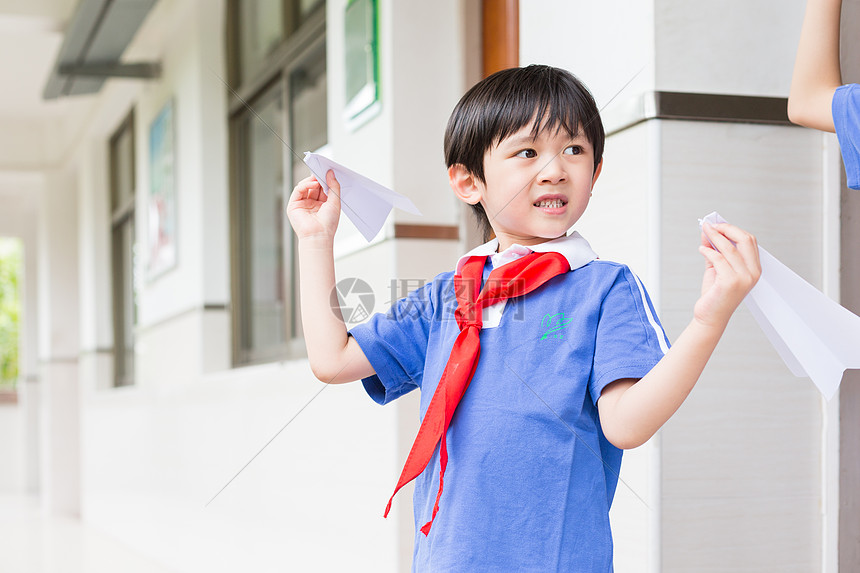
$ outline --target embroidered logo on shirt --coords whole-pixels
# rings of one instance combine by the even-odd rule
[[[544,333],[539,340],[545,340],[551,336],[554,338],[563,338],[562,330],[567,326],[571,319],[565,319],[564,312],[559,312],[561,313],[548,314],[543,317],[541,324],[542,329],[544,329]]]

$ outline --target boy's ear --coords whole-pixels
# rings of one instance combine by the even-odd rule
[[[598,164],[595,169],[592,181],[592,187],[593,187],[597,180],[602,170],[603,163],[603,159],[602,157],[600,161]]]
[[[448,168],[449,183],[452,189],[459,198],[466,203],[472,205],[479,203],[482,197],[481,186],[476,176],[469,172],[465,166],[461,164],[455,164]]]

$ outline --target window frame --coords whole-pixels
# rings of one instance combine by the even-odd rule
[[[247,310],[242,300],[245,295],[241,265],[243,233],[242,203],[239,193],[245,179],[244,166],[242,162],[242,123],[249,115],[256,121],[255,102],[276,85],[280,90],[283,119],[278,137],[283,141],[291,143],[291,74],[326,49],[326,2],[320,2],[297,29],[286,30],[284,42],[272,52],[266,63],[259,68],[256,74],[239,85],[241,56],[238,51],[240,44],[238,18],[238,0],[229,0],[228,15],[235,25],[227,25],[228,51],[228,75],[230,82],[228,105],[230,183],[230,229],[231,281],[232,365],[236,367],[306,357],[304,342],[300,335],[298,297],[298,269],[294,235],[284,213],[285,222],[282,235],[283,276],[285,312],[281,316],[286,334],[284,344],[259,350],[243,348],[243,327]],[[281,157],[283,169],[282,205],[286,206],[292,187],[293,151],[283,144]],[[294,5],[298,11],[298,2],[287,1],[286,5]]]
[[[111,220],[110,231],[111,253],[111,276],[113,340],[113,365],[112,388],[135,385],[134,359],[130,366],[126,364],[125,315],[125,286],[121,275],[125,268],[126,256],[130,258],[132,274],[129,278],[132,289],[132,305],[134,305],[133,295],[134,287],[134,245],[136,241],[135,203],[137,194],[136,181],[136,135],[134,110],[131,110],[119,125],[109,139],[109,204]],[[119,184],[119,161],[117,145],[119,140],[127,135],[130,142],[131,195],[120,205],[115,200]],[[126,254],[122,250],[122,242],[119,238],[129,224],[132,228],[132,252]],[[136,324],[132,324],[131,332],[134,332]],[[132,354],[134,354],[134,340],[132,340]]]

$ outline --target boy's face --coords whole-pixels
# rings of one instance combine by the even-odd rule
[[[531,123],[487,150],[484,159],[485,185],[475,179],[477,194],[500,243],[499,250],[503,250],[512,244],[533,245],[560,237],[577,222],[587,208],[593,185],[599,174],[602,164],[595,170],[593,148],[581,128],[578,137],[572,139],[566,130],[544,129],[534,138]]]

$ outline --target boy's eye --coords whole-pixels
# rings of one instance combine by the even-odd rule
[[[525,149],[516,154],[516,157],[529,158],[533,158],[537,156],[537,154],[535,150],[531,149]]]
[[[566,148],[562,153],[569,155],[578,155],[583,153],[583,148],[578,145],[571,145]]]

